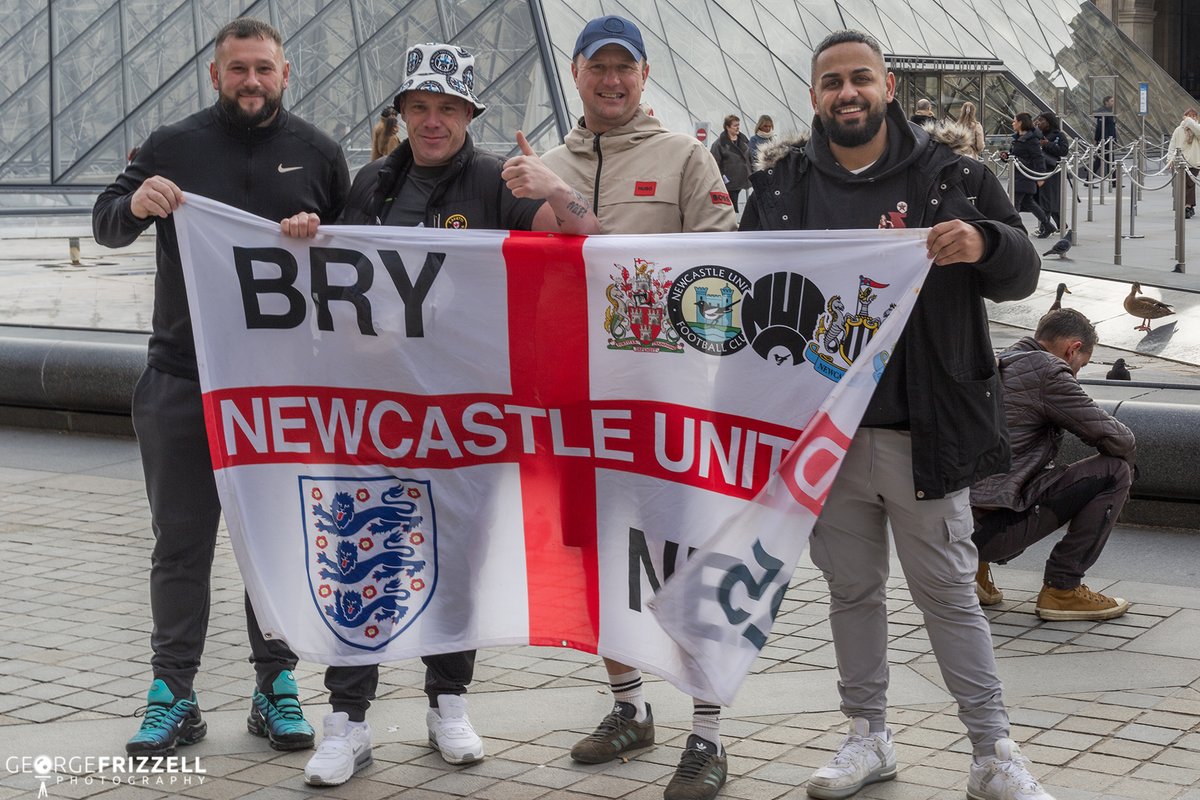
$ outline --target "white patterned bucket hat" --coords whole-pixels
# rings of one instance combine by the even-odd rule
[[[410,47],[406,52],[404,80],[394,100],[395,107],[400,110],[402,96],[405,92],[413,90],[450,94],[467,100],[474,108],[474,116],[478,117],[487,109],[474,94],[474,56],[462,47],[438,43],[425,43]]]

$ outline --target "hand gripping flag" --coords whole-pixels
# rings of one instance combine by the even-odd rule
[[[774,611],[851,436],[904,324],[929,265],[922,230],[574,237],[487,231],[323,226],[315,239],[282,238],[277,225],[194,195],[174,215],[188,290],[213,466],[235,553],[264,633],[285,639],[301,658],[327,664],[363,664],[473,648],[519,644],[569,647],[602,654],[661,675],[693,695],[728,703],[768,635]]]

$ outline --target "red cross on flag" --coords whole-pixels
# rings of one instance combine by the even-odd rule
[[[264,632],[284,639],[302,659],[328,664],[374,663],[439,652],[518,644],[558,646],[599,653],[662,676],[692,695],[728,704],[768,636],[773,615],[844,452],[899,335],[928,268],[923,232],[914,230],[580,237],[504,232],[324,226],[315,239],[287,239],[275,224],[191,195],[175,216],[190,303],[213,464],[235,553]]]

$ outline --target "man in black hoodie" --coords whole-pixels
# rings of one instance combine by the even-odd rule
[[[210,74],[218,99],[213,106],[153,132],[125,170],[97,199],[92,216],[96,242],[109,247],[127,246],[153,224],[156,229],[157,274],[148,364],[134,392],[132,412],[143,464],[156,541],[151,562],[150,602],[153,621],[151,666],[154,674],[141,727],[125,747],[133,755],[166,755],[203,737],[207,731],[192,688],[206,637],[210,592],[210,576],[221,510],[210,459],[189,309],[172,213],[185,201],[185,192],[205,196],[275,221],[305,210],[330,221],[341,212],[349,183],[346,161],[337,143],[281,107],[291,65],[284,60],[280,33],[262,21],[242,17],[218,31]],[[311,748],[315,733],[302,714],[292,671],[298,659],[283,642],[264,640],[247,597],[247,626],[256,680],[248,726],[253,734],[268,737],[273,748],[287,750]]]
[[[793,145],[751,178],[754,190],[741,230],[896,227],[929,228],[926,243],[933,267],[851,445],[811,537],[812,560],[823,571],[831,592],[830,621],[839,670],[842,710],[850,720],[850,731],[835,758],[813,774],[806,789],[811,797],[847,798],[867,784],[896,777],[895,755],[886,722],[888,521],[914,602],[924,614],[928,636],[974,748],[966,794],[974,800],[1051,800],[1031,775],[1010,734],[987,621],[975,598],[976,555],[968,493],[974,481],[1008,467],[1009,450],[983,298],[999,301],[1027,297],[1036,286],[1040,262],[1003,188],[981,163],[957,155],[906,119],[894,99],[895,77],[886,69],[878,42],[857,30],[831,33],[813,52],[813,138],[805,145]]]

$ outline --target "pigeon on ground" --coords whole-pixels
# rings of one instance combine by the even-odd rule
[[[1123,358],[1117,358],[1114,362],[1111,370],[1108,371],[1105,376],[1106,380],[1131,380],[1131,375]]]
[[[1069,233],[1056,242],[1049,250],[1042,254],[1043,256],[1056,255],[1061,259],[1065,258],[1067,252],[1071,249],[1072,245],[1070,239]]]

